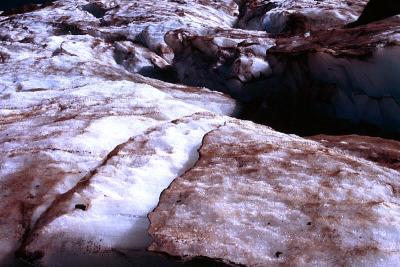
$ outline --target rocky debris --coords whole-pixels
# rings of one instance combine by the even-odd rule
[[[324,30],[339,27],[356,20],[361,13],[368,1],[366,0],[327,0],[323,1],[303,0],[274,0],[270,1],[258,0],[250,0],[246,1],[241,1],[241,16],[236,26],[243,29],[267,31],[272,34],[287,34],[291,35],[296,34],[303,34],[319,30]]]
[[[346,265],[391,266],[400,261],[399,233],[400,213],[399,172],[381,167],[373,163],[350,156],[343,152],[327,148],[317,143],[294,136],[285,135],[249,122],[231,121],[225,125],[207,134],[199,151],[200,157],[196,165],[174,181],[168,189],[162,193],[158,207],[148,216],[151,222],[149,232],[154,240],[149,249],[187,258],[204,256],[246,266],[311,265],[323,265],[327,266]]]
[[[377,137],[372,137],[355,135],[341,136],[318,135],[316,136],[309,137],[309,139],[317,141],[328,147],[340,149],[351,155],[378,163],[380,165],[400,171],[400,142],[393,140],[385,139]]]

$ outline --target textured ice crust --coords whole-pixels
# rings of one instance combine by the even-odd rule
[[[247,31],[236,29],[218,29],[211,29],[201,34],[188,30],[178,30],[170,32],[166,35],[165,39],[167,43],[173,50],[175,54],[174,63],[178,73],[179,79],[187,84],[196,85],[204,85],[230,94],[239,98],[246,98],[246,94],[251,94],[251,92],[243,92],[244,85],[255,80],[260,80],[272,74],[271,67],[265,57],[268,50],[275,45],[275,40],[266,33],[259,31]]]
[[[272,101],[287,111],[290,100],[307,99],[297,93],[321,97],[324,103],[332,91],[312,91],[308,77],[323,77],[322,83],[338,85],[331,101],[340,109],[336,115],[357,122],[379,122],[378,126],[398,129],[398,24],[397,20],[388,20],[359,29],[338,29],[355,18],[366,1],[291,1],[255,1],[226,0],[221,1],[201,0],[65,0],[0,18],[0,266],[18,257],[28,264],[50,266],[171,266],[179,263],[144,250],[153,241],[152,249],[183,257],[201,256],[248,265],[317,265],[394,266],[399,262],[399,183],[397,143],[385,143],[376,148],[370,139],[367,144],[349,146],[319,140],[321,144],[282,134],[264,127],[222,116],[236,114],[239,108],[235,100],[224,94],[209,90],[204,86],[250,100],[256,97],[269,98],[268,91],[284,96],[284,102]],[[149,222],[146,216],[157,204],[161,192],[179,177],[163,195],[159,206],[152,215],[151,238],[146,232]],[[284,87],[275,87],[265,81],[281,73],[284,79],[275,83]],[[297,64],[293,57],[306,55],[309,60],[306,67]],[[197,87],[168,83],[154,78],[197,85]],[[269,108],[271,103],[262,102],[260,106]],[[178,69],[177,78],[172,68]]]
[[[149,216],[151,222],[150,233],[154,241],[149,249],[183,257],[203,256],[248,266],[278,266],[282,265],[301,266],[307,265],[318,266],[394,266],[400,261],[400,217],[399,172],[383,168],[372,163],[349,156],[340,151],[327,148],[319,144],[293,136],[286,135],[246,122],[232,121],[207,135],[200,151],[200,158],[196,165],[182,176],[176,179],[162,195],[158,207]]]
[[[96,169],[95,174],[83,183],[78,184],[67,193],[62,195],[41,220],[32,234],[35,238],[29,241],[24,245],[24,249],[28,255],[33,255],[39,251],[45,255],[40,261],[49,266],[62,262],[62,258],[66,255],[77,253],[101,254],[116,253],[112,251],[124,250],[145,249],[151,241],[146,231],[148,227],[147,215],[157,204],[161,191],[168,187],[172,180],[182,174],[196,162],[198,157],[197,151],[205,134],[224,123],[224,117],[216,117],[210,114],[198,114],[163,124],[149,129],[142,134],[134,137],[117,147],[102,166]]]
[[[354,135],[337,136],[321,135],[313,136],[307,138],[317,141],[326,146],[340,149],[351,155],[369,160],[383,166],[400,171],[400,142],[398,141],[385,139],[377,137],[373,137]]]
[[[160,1],[155,6],[153,1],[80,1],[57,1],[43,8],[36,9],[31,12],[0,17],[0,187],[1,191],[0,238],[0,266],[7,258],[14,259],[14,252],[31,262],[41,261],[50,266],[56,263],[50,261],[62,253],[69,259],[82,260],[100,250],[111,255],[111,262],[122,256],[109,251],[121,247],[125,249],[144,248],[149,242],[145,232],[146,224],[144,217],[155,205],[161,190],[192,161],[203,134],[224,120],[208,115],[192,128],[181,129],[170,121],[201,112],[211,112],[222,115],[232,115],[238,110],[235,101],[226,95],[206,89],[172,84],[141,76],[135,73],[146,71],[155,72],[170,67],[171,52],[162,40],[165,32],[182,27],[192,27],[201,31],[205,26],[231,26],[235,19],[238,7],[233,1],[206,2],[188,1],[183,5],[175,1]],[[158,173],[156,186],[144,189],[146,183],[155,184],[145,177],[147,172],[142,172],[142,180],[125,180],[124,188],[116,187],[101,219],[102,202],[97,207],[91,221],[93,225],[87,224],[83,210],[88,209],[91,198],[98,200],[104,195],[104,188],[93,191],[79,199],[79,203],[68,202],[69,197],[74,197],[74,189],[83,187],[119,149],[121,145],[155,127],[170,122],[169,132],[188,135],[189,141],[176,144],[175,156],[165,156],[165,168],[154,166],[148,172]],[[121,206],[132,190],[141,201],[135,202],[135,212],[107,213],[115,201]],[[98,230],[109,230],[111,225],[120,225],[108,238],[98,235],[95,243],[90,241]],[[134,228],[134,239],[121,238],[127,228]],[[40,230],[53,221],[59,224],[42,235]],[[61,216],[71,211],[81,219],[68,221],[68,216]],[[57,234],[58,239],[53,244],[54,250],[44,247]],[[130,169],[119,165],[118,172],[128,174]],[[171,137],[160,128],[159,139]],[[75,232],[80,227],[84,232],[93,229],[91,233]],[[169,152],[174,149],[172,139]],[[82,245],[77,244],[82,236]],[[137,192],[139,187],[143,187],[143,191]],[[72,255],[84,251],[80,256]],[[33,242],[39,242],[27,248]]]
[[[174,61],[180,80],[188,84],[199,86],[203,85],[226,92],[249,105],[251,112],[250,118],[266,123],[280,129],[292,132],[317,126],[321,128],[313,131],[330,130],[347,131],[357,129],[373,129],[374,133],[390,135],[396,137],[400,132],[399,110],[399,97],[400,79],[398,75],[399,61],[399,30],[400,20],[396,17],[366,25],[361,29],[344,29],[340,23],[335,24],[326,17],[320,17],[333,23],[336,28],[322,29],[303,33],[289,33],[280,37],[259,31],[249,31],[234,29],[213,29],[200,34],[189,30],[177,30],[168,33],[165,39],[176,55]],[[293,129],[284,129],[280,124],[293,125]],[[255,10],[264,10],[261,5],[252,7]],[[323,4],[316,6],[316,10],[323,9]]]
[[[400,73],[400,65],[398,59],[400,55],[400,47],[396,46],[383,49],[377,49],[372,57],[367,60],[336,58],[330,55],[318,54],[310,57],[310,69],[312,75],[327,84],[334,84],[339,89],[335,94],[332,100],[332,106],[335,106],[334,113],[338,118],[350,121],[355,124],[366,123],[373,125],[379,128],[384,128],[391,132],[400,133],[400,89],[400,79],[398,73]]]
[[[303,0],[274,0],[270,1],[256,0],[250,0],[248,1],[242,1],[242,8],[244,11],[242,16],[237,23],[240,28],[252,30],[264,30],[273,34],[301,32],[303,33],[322,29],[326,29],[344,25],[356,20],[361,13],[363,8],[367,4],[368,0],[351,0],[347,1],[341,0],[327,0],[323,1]]]
[[[23,242],[31,242],[29,234],[38,227],[42,227],[47,223],[46,218],[51,215],[51,210],[56,209],[55,214],[62,215],[64,209],[86,206],[95,195],[91,194],[78,203],[68,202],[63,205],[56,205],[60,198],[76,187],[78,182],[86,181],[106,160],[119,145],[157,125],[206,110],[178,99],[149,85],[125,81],[113,82],[98,82],[87,86],[70,89],[59,90],[27,91],[10,94],[1,100],[0,156],[1,206],[3,211],[0,215],[2,222],[0,229],[1,253],[2,261],[15,250],[25,236],[29,238]],[[204,126],[194,126],[196,135],[190,135],[192,129],[183,130],[193,143],[185,143],[180,139],[181,150],[174,159],[177,165],[184,169],[184,164],[190,164],[196,146],[201,140],[201,131],[205,132],[214,125],[212,115],[209,120],[204,119]],[[142,207],[137,209],[143,217],[157,203],[159,192],[178,174],[178,170],[165,174],[169,178],[159,183],[157,189],[144,190],[143,184],[146,180],[140,182],[141,194],[145,199],[134,203]],[[100,243],[88,250],[88,254],[101,248],[118,247],[119,241],[124,248],[141,247],[146,246],[145,219],[141,218],[137,223],[134,219],[130,223],[142,225],[135,233],[135,238],[126,244],[117,237],[104,244]],[[56,232],[66,230],[57,240],[64,245],[70,235],[79,237],[84,235],[75,235],[75,227],[62,217],[60,223],[64,227],[51,228]],[[116,225],[132,218],[128,216],[119,216],[117,212],[112,219],[108,217],[95,219],[101,226],[108,220]],[[190,92],[181,91],[177,96],[192,99],[207,98],[207,91],[202,95],[200,90],[190,97]],[[137,182],[127,180],[124,190],[137,190]],[[84,224],[80,222],[79,229],[96,229],[94,225]],[[49,231],[43,240],[37,235],[39,243],[50,239],[53,233]],[[147,170],[150,174],[157,170],[162,173],[161,166],[156,166]],[[127,197],[120,192],[122,196],[113,196],[122,201]],[[167,139],[167,133],[161,132],[159,136],[160,142],[164,133]],[[89,219],[78,212],[83,221]],[[73,251],[78,252],[83,247],[79,246]],[[121,166],[120,172],[129,172]],[[46,256],[51,255],[47,250],[40,250],[46,252]],[[100,189],[98,196],[104,197]],[[180,133],[180,129],[175,129],[176,134]],[[56,249],[56,240],[52,246]],[[168,89],[176,93],[174,88]],[[111,207],[113,201],[109,198]],[[107,238],[99,236],[100,240]],[[87,234],[88,238],[94,237]]]

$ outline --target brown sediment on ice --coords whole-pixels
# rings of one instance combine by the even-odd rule
[[[379,167],[372,163],[349,156],[344,153],[298,137],[285,135],[246,122],[232,122],[206,135],[200,150],[200,159],[194,167],[177,179],[162,193],[159,205],[149,216],[151,223],[149,231],[154,240],[149,249],[187,258],[205,256],[248,266],[302,265],[307,264],[348,265],[362,262],[367,265],[390,264],[399,260],[398,231],[399,194],[392,188],[399,188],[399,172]]]

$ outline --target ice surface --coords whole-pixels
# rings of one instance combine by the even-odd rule
[[[6,265],[17,256],[30,264],[49,266],[166,266],[177,263],[143,250],[151,243],[153,249],[181,256],[202,256],[250,265],[290,263],[301,265],[393,265],[399,261],[398,219],[399,215],[397,157],[394,143],[377,148],[371,138],[367,144],[352,142],[314,142],[276,132],[263,126],[226,117],[236,115],[240,109],[236,101],[227,95],[203,87],[227,92],[246,101],[261,97],[251,108],[270,107],[269,92],[278,93],[283,101],[271,101],[285,110],[291,109],[290,101],[317,95],[325,103],[333,87],[337,111],[332,114],[356,121],[380,122],[377,126],[398,128],[397,54],[399,37],[396,18],[357,29],[337,29],[355,18],[365,1],[247,1],[247,8],[241,1],[177,0],[146,1],[116,0],[65,0],[0,18],[0,265]],[[152,216],[154,241],[147,233],[148,214],[158,203],[161,191],[172,185],[162,196],[160,205]],[[187,190],[171,202],[166,201],[178,185]],[[308,65],[297,65],[296,56],[306,56]],[[192,83],[198,87],[169,83],[165,81]],[[266,33],[267,19],[276,29]],[[307,86],[317,80],[325,84],[319,87]],[[329,115],[333,108],[322,110]]]
[[[319,266],[347,265],[352,266],[395,266],[400,259],[400,229],[399,172],[379,167],[371,162],[349,156],[344,153],[295,136],[284,135],[248,122],[232,121],[207,135],[200,150],[200,159],[194,167],[173,182],[161,196],[159,205],[149,216],[151,223],[149,231],[154,240],[150,249],[186,258],[200,256],[213,258],[247,266],[278,266],[283,265],[302,266],[306,265]]]

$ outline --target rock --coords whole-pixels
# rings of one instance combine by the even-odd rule
[[[399,231],[400,216],[399,172],[382,167],[370,162],[350,156],[343,152],[327,148],[319,144],[295,136],[285,135],[249,122],[231,121],[225,125],[207,134],[199,151],[200,157],[195,166],[178,178],[162,194],[158,206],[149,216],[151,223],[149,232],[153,238],[150,250],[186,258],[202,256],[221,260],[225,262],[247,266],[310,265],[322,265],[327,266],[344,265],[393,266],[400,260]]]

